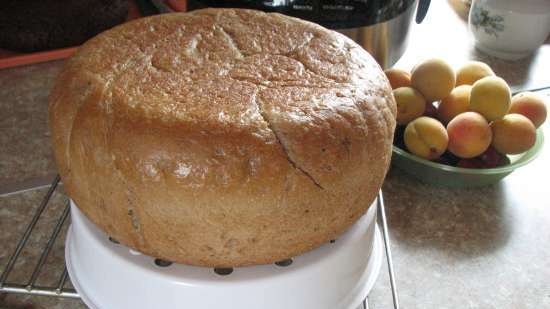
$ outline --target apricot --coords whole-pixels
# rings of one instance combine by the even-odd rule
[[[419,117],[423,114],[425,110],[426,102],[425,98],[416,90],[410,87],[401,87],[393,90],[393,94],[397,104],[397,123],[403,125],[404,125],[415,119]]]
[[[487,76],[475,82],[472,87],[470,98],[470,109],[479,113],[485,117],[489,121],[491,121],[502,118],[508,111],[511,103],[511,95],[509,86],[502,78],[494,76]]]
[[[456,116],[461,113],[465,112],[469,110],[471,87],[470,85],[463,85],[457,87],[451,91],[450,95],[443,99],[440,103],[437,110],[437,118],[444,123],[448,123],[450,121]]]
[[[452,68],[444,61],[440,59],[430,59],[417,64],[413,69],[411,75],[411,86],[416,89],[430,102],[440,100],[449,95],[455,85],[455,74]]]
[[[512,97],[511,104],[510,108],[508,112],[513,113],[521,114],[528,118],[533,123],[536,128],[540,127],[545,121],[547,116],[547,109],[544,101],[542,97],[534,93],[530,92],[522,92]]]
[[[392,89],[396,89],[402,87],[410,87],[411,85],[411,75],[409,72],[399,69],[392,68],[385,71],[385,73],[391,85]]]
[[[472,85],[478,80],[484,77],[489,76],[494,76],[495,74],[491,68],[486,64],[482,62],[474,61],[468,62],[458,69],[456,76],[456,86],[463,85]]]
[[[441,156],[446,150],[448,142],[448,136],[445,127],[437,120],[433,118],[422,116],[409,123],[406,128],[404,134],[404,141],[407,148],[410,152],[424,159],[433,160]]]
[[[492,145],[498,152],[506,154],[517,154],[522,153],[530,149],[535,144],[536,138],[536,129],[532,122],[525,116],[518,114],[508,114],[502,118],[491,123],[491,127],[493,134],[493,138]]]
[[[449,122],[447,126],[447,131],[449,139],[448,150],[455,155],[461,158],[473,158],[483,153],[490,146],[492,138],[492,132],[488,123],[484,117],[478,113],[474,112],[466,112],[458,115]]]

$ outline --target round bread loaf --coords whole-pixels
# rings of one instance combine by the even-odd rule
[[[286,16],[247,10],[207,9],[188,13],[168,14],[141,19],[111,29],[85,43],[62,70],[51,94],[49,114],[54,147],[60,173],[67,192],[86,216],[102,230],[124,244],[148,255],[185,264],[225,267],[269,263],[301,254],[337,237],[367,211],[381,186],[390,161],[396,110],[390,86],[382,70],[369,54],[348,38],[314,24]]]
[[[0,5],[0,48],[29,52],[72,46],[81,44],[98,33],[121,23],[126,19],[128,12],[128,0],[1,0]]]

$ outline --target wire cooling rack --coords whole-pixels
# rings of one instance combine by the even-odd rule
[[[57,284],[50,286],[45,286],[37,285],[38,279],[43,272],[46,261],[70,213],[70,207],[68,199],[64,208],[61,212],[51,230],[51,235],[43,245],[43,249],[39,258],[29,278],[24,282],[11,282],[7,280],[18,260],[37,224],[42,215],[50,203],[49,203],[60,182],[60,176],[56,175],[49,187],[40,204],[32,216],[28,225],[5,266],[0,278],[0,293],[11,293],[80,299],[80,297],[77,291],[72,288],[66,286],[69,279],[66,267],[65,266],[58,276]],[[377,221],[382,230],[387,266],[394,309],[399,309],[399,304],[391,251],[383,195],[380,190],[377,200]],[[366,297],[362,304],[362,309],[369,309],[369,304],[368,297]]]

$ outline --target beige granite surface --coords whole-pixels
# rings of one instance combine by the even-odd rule
[[[51,175],[56,173],[56,168],[52,156],[47,125],[47,98],[55,77],[62,67],[63,61],[56,61],[36,65],[0,70],[0,193],[2,187],[10,184],[19,183],[39,178],[51,178]]]
[[[37,209],[47,190],[43,188],[0,198],[0,244],[2,244],[0,252],[0,271],[3,269],[30,220],[33,213]],[[8,279],[8,282],[27,283],[38,260],[68,200],[60,187],[53,196],[48,206],[38,222]],[[61,299],[0,293],[0,309],[62,309],[69,308],[82,309],[87,308],[79,300]],[[50,253],[37,282],[38,286],[56,286],[64,267],[64,243],[68,222],[66,222],[55,244]],[[70,282],[65,287],[71,287]]]
[[[537,160],[515,172],[498,184],[484,188],[458,189],[439,188],[425,185],[392,168],[383,187],[391,236],[394,261],[402,308],[538,309],[550,308],[550,202],[547,175],[550,171],[550,146],[546,145]],[[53,62],[0,71],[0,190],[23,180],[35,179],[56,172],[51,158],[46,123],[46,97],[54,77],[63,62]],[[550,45],[546,44],[529,58],[516,62],[507,62],[484,55],[476,50],[461,18],[448,4],[458,5],[460,13],[460,0],[432,1],[432,7],[425,23],[414,28],[409,49],[397,66],[409,69],[418,59],[434,56],[443,57],[456,66],[468,59],[480,59],[487,62],[516,89],[530,89],[550,86]],[[39,189],[0,197],[0,271],[41,199],[46,189]],[[10,280],[24,282],[30,273],[51,230],[53,223],[62,211],[66,198],[61,192],[54,194],[53,202],[46,212]],[[78,300],[63,300],[52,298],[0,294],[0,308],[21,309],[52,309],[87,308]],[[39,283],[48,284],[56,281],[63,266],[63,232],[48,261]],[[372,309],[392,308],[391,297],[386,270],[384,266],[378,281],[370,295]],[[550,123],[542,126],[546,136],[550,136]],[[550,91],[542,92],[550,101]]]
[[[550,308],[550,203],[548,195],[548,172],[550,168],[550,147],[546,146],[538,159],[529,165],[518,170],[498,184],[484,188],[458,189],[437,188],[422,184],[404,175],[397,169],[391,170],[385,183],[384,190],[393,246],[393,252],[402,307],[408,309],[419,308],[468,308],[529,309]],[[388,308],[391,304],[387,287],[379,284],[370,295],[376,308]],[[545,135],[550,134],[550,125],[545,125]]]

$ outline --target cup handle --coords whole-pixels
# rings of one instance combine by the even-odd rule
[[[428,9],[430,5],[431,0],[419,0],[419,3],[417,8],[416,17],[416,23],[419,24],[423,21],[428,11]]]

